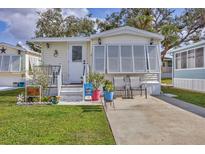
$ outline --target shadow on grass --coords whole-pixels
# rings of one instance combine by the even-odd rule
[[[87,106],[80,106],[83,111],[81,112],[102,112],[103,111],[102,106],[98,105],[91,105]]]

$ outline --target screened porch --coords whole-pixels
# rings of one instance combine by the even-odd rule
[[[160,74],[160,55],[159,46],[155,45],[120,45],[111,44],[109,45],[97,45],[93,46],[93,71],[102,73],[111,74],[145,74],[149,73]]]

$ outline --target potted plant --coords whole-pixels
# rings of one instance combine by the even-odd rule
[[[89,78],[88,76],[88,81],[92,83],[93,87],[93,89],[92,100],[96,101],[100,100],[100,97],[101,93],[100,88],[104,81],[104,75],[99,73],[90,73]]]
[[[106,79],[104,86],[103,90],[104,88],[104,97],[106,101],[112,101],[113,100],[114,92],[114,87],[111,81],[107,80]]]

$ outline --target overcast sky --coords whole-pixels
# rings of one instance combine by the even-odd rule
[[[26,43],[24,42],[34,36],[35,27],[35,23],[36,23],[38,17],[36,11],[45,11],[45,9],[23,9],[19,8],[17,9],[0,9],[0,42],[5,42],[10,43],[15,45],[19,42]],[[105,18],[107,14],[111,14],[113,12],[121,10],[119,9],[110,9],[112,8],[106,9],[88,9],[84,8],[82,9],[63,9],[63,14],[68,15],[73,15],[79,17],[83,17],[91,13],[93,18],[101,18],[101,19]],[[178,9],[175,14],[180,14],[181,10],[182,9]]]

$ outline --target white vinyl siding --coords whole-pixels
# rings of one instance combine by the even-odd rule
[[[189,50],[188,53],[188,61],[187,65],[188,63],[188,68],[194,68],[195,66],[195,54],[194,50]]]
[[[181,55],[181,68],[184,69],[182,68],[187,68],[187,52],[182,52]]]
[[[107,53],[108,57],[108,72],[121,72],[120,65],[120,53],[119,48],[120,50],[119,46],[111,45],[109,46],[108,47],[108,55]]]
[[[159,72],[159,61],[157,51],[157,46],[149,46],[147,47],[148,51],[148,55],[149,69],[150,72]]]
[[[97,72],[105,72],[105,46],[94,46],[94,71]]]
[[[145,52],[145,47],[141,45],[142,46],[137,45],[139,46],[134,45],[136,46],[133,46],[133,50],[134,62],[134,72],[146,72],[147,68]]]
[[[3,55],[5,56],[0,56],[0,71],[3,72],[19,72],[21,68],[21,60],[20,56],[15,56]]]
[[[132,56],[133,58],[132,51],[132,46],[121,46],[121,71],[124,72],[133,72],[133,60]]]

